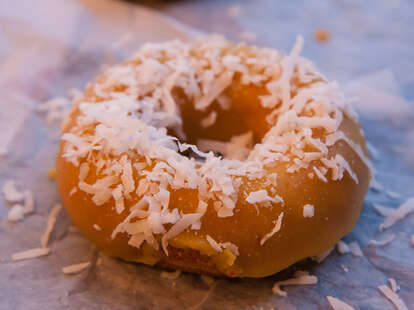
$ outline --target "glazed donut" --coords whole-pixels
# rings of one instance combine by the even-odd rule
[[[62,126],[62,136],[57,158],[57,182],[62,201],[73,221],[82,233],[108,255],[126,260],[198,273],[236,277],[264,277],[275,273],[302,259],[323,253],[351,230],[357,221],[370,179],[370,165],[362,132],[355,114],[335,83],[326,80],[309,61],[299,56],[302,42],[300,37],[291,53],[287,55],[273,49],[232,43],[219,36],[209,36],[190,43],[176,41],[145,45],[128,61],[105,70],[74,103],[73,108]]]

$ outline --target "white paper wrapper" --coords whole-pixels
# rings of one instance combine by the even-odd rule
[[[7,223],[7,216],[10,206],[0,196],[0,309],[273,309],[330,309],[326,296],[333,296],[345,301],[357,309],[392,309],[391,304],[379,293],[377,286],[386,284],[388,278],[395,278],[401,288],[399,294],[409,307],[414,307],[414,250],[410,245],[414,216],[410,216],[385,233],[397,235],[391,243],[383,247],[367,246],[371,239],[382,240],[387,235],[376,230],[383,218],[373,211],[372,202],[395,207],[414,194],[413,134],[413,103],[403,97],[394,72],[379,70],[349,82],[345,88],[350,96],[357,95],[363,99],[357,108],[361,113],[361,121],[368,140],[378,150],[379,158],[374,163],[378,174],[377,179],[385,188],[401,194],[401,198],[392,198],[384,192],[369,191],[360,220],[346,241],[358,241],[365,256],[341,255],[334,251],[320,264],[310,261],[301,262],[277,275],[264,279],[217,279],[212,282],[202,280],[199,275],[183,274],[174,280],[162,278],[160,269],[124,262],[104,256],[81,235],[73,230],[65,212],[60,213],[50,241],[51,254],[45,257],[13,263],[11,254],[40,246],[40,238],[45,229],[49,212],[59,200],[54,182],[48,179],[47,170],[54,167],[58,136],[58,123],[48,124],[38,109],[40,104],[54,97],[66,97],[68,88],[82,88],[99,73],[102,65],[121,61],[143,43],[177,38],[187,40],[199,32],[142,7],[115,1],[93,0],[44,0],[40,2],[22,0],[18,1],[4,1],[0,5],[0,89],[2,96],[0,107],[0,158],[0,187],[9,179],[17,180],[22,188],[32,190],[35,198],[36,212],[17,223]],[[268,29],[260,28],[266,19],[243,19],[243,12],[230,16],[233,27],[220,28],[230,37],[237,38],[245,31],[253,29],[262,41],[285,48],[293,44],[293,36],[289,36],[289,42]],[[320,279],[316,285],[288,287],[288,297],[283,298],[272,293],[273,283],[288,278],[298,269],[305,269]],[[265,15],[279,18],[274,24],[291,26],[290,31],[308,32],[300,15],[294,14],[291,20],[283,22],[284,10]],[[61,267],[90,261],[91,266],[78,275],[64,275]],[[207,4],[177,4],[177,8],[183,8],[182,12],[172,11],[174,15],[191,14],[191,5],[199,5],[200,10],[193,16],[208,15]],[[331,5],[324,11],[333,30],[342,31],[334,19],[339,6]],[[353,42],[343,35],[336,43],[338,48]],[[311,56],[319,51],[312,42],[304,54]],[[334,74],[335,63],[331,54],[329,63]],[[210,11],[220,17],[228,11]],[[320,53],[335,51],[335,45]],[[336,69],[340,77],[345,76],[340,67]],[[206,29],[217,30],[212,22]],[[268,0],[262,0],[269,7],[274,7]],[[287,11],[295,10],[289,5],[285,5]],[[252,6],[252,14],[259,12]],[[380,107],[374,103],[382,99]],[[355,6],[355,13],[361,7]]]

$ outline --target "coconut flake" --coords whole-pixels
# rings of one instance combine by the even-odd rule
[[[63,273],[69,275],[76,274],[80,273],[89,267],[92,264],[89,262],[82,262],[84,263],[80,263],[67,266],[63,267],[62,270]]]
[[[373,159],[378,160],[379,158],[379,152],[371,143],[367,142],[366,145],[368,150],[370,154]]]
[[[275,283],[272,290],[274,294],[277,294],[283,297],[287,296],[287,292],[283,291],[280,286],[299,285],[308,285],[317,284],[318,280],[316,276],[311,275],[310,276],[308,272],[304,271],[297,271],[294,276],[293,278],[287,280],[281,281]]]
[[[191,214],[185,214],[179,219],[177,223],[176,223],[166,232],[162,238],[162,246],[165,254],[168,256],[168,249],[167,251],[168,240],[174,238],[189,227],[194,223],[199,220],[204,213],[195,213]]]
[[[18,190],[16,186],[16,182],[13,180],[9,180],[3,185],[2,190],[2,191],[6,201],[13,203],[14,202],[18,202],[23,200],[24,198],[24,194]]]
[[[355,310],[355,308],[354,308],[348,304],[343,301],[331,296],[327,296],[327,298],[330,304],[334,310]]]
[[[340,254],[345,254],[350,252],[350,248],[349,247],[344,241],[340,240],[339,240],[336,246],[337,250]]]
[[[12,255],[12,259],[14,262],[24,260],[31,259],[43,256],[50,254],[51,250],[48,248],[42,247],[44,248],[35,248],[28,250],[16,253]]]
[[[273,197],[270,197],[267,192],[266,190],[257,190],[259,191],[250,192],[248,196],[246,197],[246,201],[251,204],[261,203],[268,202],[279,203],[283,203],[283,199],[279,196],[277,195]]]
[[[24,217],[24,208],[23,206],[19,204],[14,204],[10,210],[9,210],[7,218],[9,222],[16,222],[21,221]]]
[[[384,217],[388,217],[392,215],[396,209],[384,206],[374,203],[372,205],[376,212],[382,216]]]
[[[386,189],[384,193],[386,193],[384,194],[393,199],[399,199],[401,196],[402,195],[398,193],[393,191],[387,190]]]
[[[394,305],[397,310],[408,310],[408,308],[405,304],[403,300],[393,291],[388,287],[385,285],[380,285],[382,286],[378,286],[378,288],[383,295]]]
[[[201,124],[200,122],[202,128],[206,128],[212,126],[216,121],[217,116],[217,112],[216,111],[212,111],[208,116],[201,120]]]
[[[43,248],[46,248],[49,242],[51,234],[55,225],[58,216],[62,208],[61,204],[56,204],[52,209],[49,214],[49,216],[47,222],[46,229],[44,233],[41,237],[40,242]]]
[[[322,181],[326,183],[329,181],[327,179],[318,168],[314,166],[313,169],[317,177]]]
[[[379,229],[382,230],[389,228],[404,218],[411,213],[414,212],[414,197],[410,198],[396,209],[394,211],[391,215],[387,216],[383,223],[379,225]]]
[[[25,190],[23,194],[24,194],[24,215],[29,214],[34,212],[34,201],[33,192],[29,190]]]
[[[393,234],[382,240],[376,241],[378,240],[370,240],[369,243],[370,245],[378,247],[381,247],[386,245],[393,241],[395,237],[395,234]]]
[[[77,187],[73,187],[69,193],[69,196],[71,196],[77,192]]]
[[[223,248],[226,249],[227,249],[231,252],[236,256],[240,255],[239,254],[238,247],[232,243],[230,242],[219,243],[214,240],[211,236],[207,235],[206,238],[209,243],[214,250],[218,252],[222,252]]]
[[[303,206],[303,217],[308,218],[310,218],[314,216],[314,206],[309,204],[305,204],[307,205]]]
[[[359,245],[356,241],[353,241],[348,244],[350,250],[353,255],[356,256],[360,257],[364,256],[364,255]]]
[[[264,243],[269,239],[276,233],[281,229],[282,221],[284,214],[284,212],[281,212],[279,215],[274,227],[273,228],[270,232],[265,235],[260,241],[260,244],[262,247]]]

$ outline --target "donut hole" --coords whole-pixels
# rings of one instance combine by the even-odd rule
[[[253,148],[256,143],[260,143],[263,138],[270,128],[269,124],[266,120],[266,116],[270,113],[270,109],[262,108],[259,97],[267,94],[266,90],[257,86],[251,85],[243,85],[235,81],[215,100],[204,110],[196,110],[194,101],[186,97],[182,89],[174,89],[174,98],[179,107],[182,121],[181,135],[175,128],[169,128],[169,133],[177,138],[182,142],[195,145],[202,151],[213,151],[216,155],[224,158],[233,159],[244,160]]]

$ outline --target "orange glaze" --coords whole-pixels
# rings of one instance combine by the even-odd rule
[[[125,200],[126,210],[120,214],[116,213],[113,199],[101,206],[94,205],[90,195],[78,189],[72,196],[68,194],[78,183],[79,169],[62,157],[62,152],[65,142],[61,143],[57,157],[57,182],[62,201],[71,218],[82,233],[108,255],[130,261],[136,261],[189,271],[214,275],[224,275],[232,277],[264,277],[275,273],[304,258],[320,254],[332,247],[342,237],[351,231],[359,216],[369,181],[369,170],[351,147],[341,140],[329,149],[330,155],[341,154],[348,162],[359,179],[359,184],[355,183],[347,173],[339,181],[331,181],[329,171],[327,184],[315,176],[312,180],[307,175],[313,171],[313,165],[292,174],[286,173],[286,163],[277,162],[266,168],[266,174],[277,172],[277,193],[284,198],[284,205],[275,202],[269,207],[256,207],[246,202],[244,193],[264,189],[263,180],[249,180],[244,176],[233,217],[219,218],[210,200],[206,214],[201,218],[201,230],[188,230],[168,242],[169,257],[161,249],[155,250],[146,243],[139,249],[128,244],[128,237],[126,233],[119,234],[113,241],[110,236],[114,229],[128,214],[128,208],[134,205],[140,198],[134,193],[131,200]],[[227,141],[234,135],[243,133],[249,130],[253,130],[255,142],[259,142],[269,129],[264,117],[270,112],[259,105],[258,96],[266,93],[264,89],[234,83],[226,92],[231,102],[231,108],[224,112],[215,101],[206,111],[201,112],[193,109],[190,102],[176,89],[175,94],[176,100],[180,105],[185,131],[189,143],[194,143],[200,138]],[[169,209],[176,208],[185,213],[194,213],[198,204],[197,191],[190,189],[171,190]],[[365,150],[365,143],[358,124],[345,117],[340,128],[353,141],[358,144]],[[238,247],[239,256],[235,257],[227,250],[217,254],[206,241],[206,234],[218,242],[231,242]],[[264,235],[271,231],[281,211],[284,213],[281,229],[261,246],[260,241]],[[200,121],[213,110],[218,112],[217,123],[207,129],[199,127]],[[62,131],[67,133],[74,124],[79,112],[75,107],[69,119]],[[306,203],[315,206],[315,215],[311,218],[304,218],[303,207]],[[100,178],[93,165],[85,182],[91,184]],[[89,87],[85,93],[84,99],[99,101]],[[143,161],[138,156],[129,154],[129,158],[136,162]],[[135,184],[142,177],[134,170]],[[93,228],[94,223],[103,229],[99,232]],[[155,235],[157,240],[161,240],[161,235]]]

